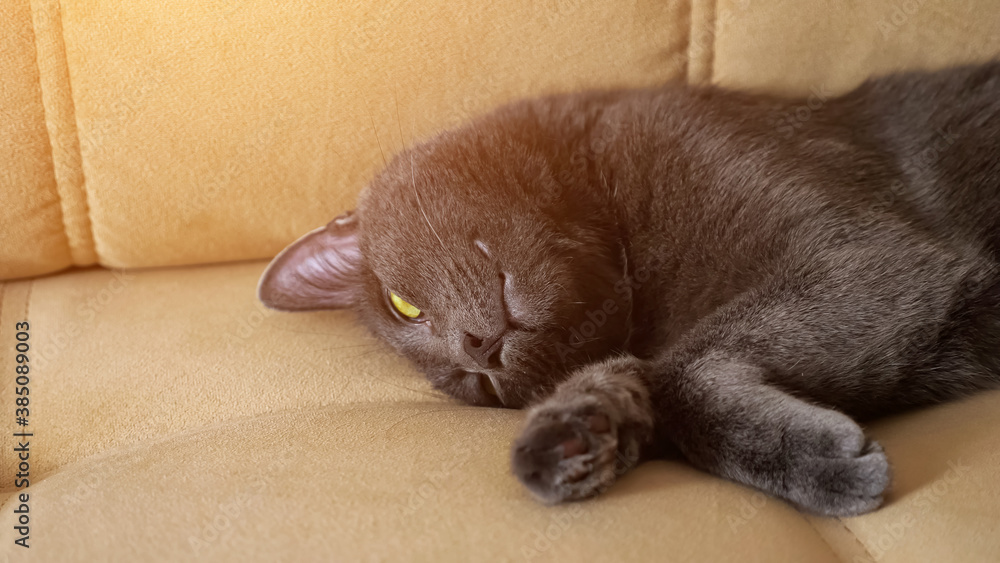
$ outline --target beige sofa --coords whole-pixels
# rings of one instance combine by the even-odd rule
[[[894,483],[885,508],[866,516],[839,520],[807,516],[774,499],[673,462],[646,463],[597,500],[552,508],[535,503],[508,472],[508,449],[521,421],[521,412],[464,407],[434,393],[413,368],[363,332],[348,313],[280,314],[261,309],[253,291],[266,260],[291,240],[346,209],[386,156],[409,143],[515,96],[596,86],[656,84],[671,79],[814,96],[817,100],[852,87],[867,75],[899,68],[928,68],[1000,56],[1000,15],[993,0],[853,2],[772,0],[560,1],[330,3],[310,0],[276,3],[35,0],[0,3],[0,287],[0,561],[521,561],[1000,561],[1000,391],[874,423],[869,430],[885,447],[894,465]],[[27,427],[15,423],[17,322],[30,323],[30,415]],[[18,446],[22,429],[30,432],[30,487],[18,488]],[[14,544],[27,515],[30,549]],[[809,120],[808,104],[788,119]]]

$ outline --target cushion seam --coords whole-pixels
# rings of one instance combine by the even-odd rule
[[[89,202],[89,192],[83,165],[83,155],[80,137],[80,129],[76,113],[74,91],[69,70],[68,52],[66,46],[65,29],[63,25],[62,7],[61,0],[55,0],[59,9],[60,29],[60,36],[62,44],[62,54],[66,62],[66,82],[69,104],[72,111],[72,119],[74,135],[76,139],[76,147],[79,160],[79,173],[81,178],[80,191],[89,238],[90,251],[94,256],[96,263],[103,264],[98,248],[92,213],[92,208]]]
[[[841,556],[841,552],[834,547],[827,538],[823,531],[817,528],[812,518],[799,512],[803,519],[807,521],[812,528],[827,546],[831,553],[840,561],[847,561]],[[868,561],[875,561],[874,557],[867,547],[853,531],[845,523],[842,518],[831,518],[836,521],[839,526],[851,536],[864,553]]]
[[[56,194],[60,205],[60,215],[72,265],[87,266],[100,261],[95,238],[87,188],[82,166],[83,158],[81,148],[72,87],[69,78],[68,58],[64,31],[62,23],[62,8],[60,0],[53,0],[49,3],[42,1],[31,3],[36,57],[36,66],[39,77],[39,87],[50,145],[52,168]],[[59,115],[59,111],[51,106],[53,99],[46,95],[46,77],[51,77],[55,71],[42,65],[43,52],[51,51],[41,44],[40,23],[49,20],[49,33],[59,40],[58,55],[65,65],[66,106],[65,111],[68,115]],[[74,186],[72,178],[60,173],[60,166],[66,166],[67,157],[59,158],[59,153],[69,148],[77,161],[70,167],[72,172],[79,175],[79,186]],[[70,211],[82,205],[81,220],[85,221],[80,238],[73,236],[71,226],[72,219]],[[50,121],[64,128],[72,127],[70,142],[61,143],[58,129],[47,126]],[[64,191],[79,191],[79,203],[74,205],[65,198]],[[59,26],[57,33],[50,30],[55,25]]]
[[[707,56],[708,58],[706,65],[708,70],[708,84],[714,84],[715,59],[718,39],[718,18],[719,0],[712,0],[713,8],[711,16],[711,34],[712,40],[711,47]]]
[[[688,24],[688,37],[686,53],[687,66],[686,71],[687,82],[700,85],[711,84],[714,80],[714,64],[717,41],[716,37],[718,14],[718,0],[696,0],[689,1]]]
[[[69,264],[65,265],[61,269],[75,264],[72,254],[72,247],[67,226],[67,220],[63,196],[58,187],[58,181],[56,170],[55,140],[50,129],[46,125],[46,132],[49,141],[50,155],[50,169],[54,191],[59,205],[59,211],[60,221],[63,227],[62,233],[65,240],[66,252],[69,257]],[[47,116],[51,113],[45,102],[42,77],[43,70],[40,58],[40,51],[38,27],[35,22],[36,18],[36,4],[30,3],[29,8],[32,19],[31,31],[34,42],[34,50],[37,75],[38,94],[42,108],[43,120],[48,121]]]
[[[808,516],[799,512],[799,516],[801,516],[812,529],[813,533],[817,535],[829,551],[832,556],[836,557],[838,561],[844,561],[830,543],[816,525],[812,523]]]
[[[685,82],[689,84],[691,83],[690,69],[691,65],[691,53],[692,37],[694,33],[694,20],[693,13],[695,0],[689,0],[687,3],[688,7],[687,12],[687,35],[685,39],[685,44],[683,48],[684,55],[682,73]]]
[[[872,553],[867,547],[853,531],[850,527],[846,525],[842,518],[836,518],[837,522],[842,528],[848,532],[861,548],[869,559],[874,562],[875,560]]]

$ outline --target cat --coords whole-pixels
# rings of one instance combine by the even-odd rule
[[[514,102],[398,153],[362,192],[356,208],[300,239],[276,257],[261,278],[258,296],[268,307],[289,311],[353,308],[370,330],[422,369],[434,387],[467,404],[528,409],[522,432],[511,448],[512,473],[542,502],[555,503],[595,496],[642,459],[681,455],[698,468],[782,498],[806,512],[834,516],[858,515],[878,508],[890,482],[890,465],[880,444],[867,438],[859,421],[1000,386],[1000,61],[931,72],[898,73],[869,80],[845,95],[810,101],[808,119],[789,119],[806,101],[674,82],[660,87],[557,94]]]

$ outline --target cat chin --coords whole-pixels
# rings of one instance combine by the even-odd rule
[[[430,365],[418,365],[434,388],[463,403],[478,406],[519,409],[527,406],[546,396],[555,385],[567,377],[566,369],[555,366],[541,358],[548,357],[545,353],[538,358],[519,357],[516,361],[508,359],[506,367],[495,369],[476,369],[464,366],[438,364]]]
[[[481,372],[468,370],[459,368],[453,371],[450,377],[454,380],[463,382],[459,385],[462,396],[457,398],[472,405],[499,408],[516,408],[513,402],[513,397],[508,396],[505,401],[504,394],[496,376]]]

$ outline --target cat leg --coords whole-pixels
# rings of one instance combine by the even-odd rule
[[[854,515],[878,508],[889,481],[889,465],[880,445],[867,439],[858,424],[845,414],[809,403],[761,382],[761,367],[719,358],[706,358],[691,363],[678,378],[671,377],[668,401],[651,396],[644,379],[662,370],[629,356],[583,367],[561,384],[549,398],[529,410],[523,430],[512,451],[513,473],[537,497],[547,504],[586,498],[603,492],[621,475],[638,463],[642,450],[654,446],[654,418],[658,429],[655,438],[676,447],[692,464],[708,472],[767,492],[810,512],[827,515]],[[652,411],[653,400],[657,400],[656,417]]]
[[[512,466],[514,474],[538,498],[548,504],[581,499],[600,493],[612,484],[618,476],[638,463],[641,451],[652,437],[653,421],[649,392],[641,376],[642,363],[634,357],[625,356],[587,366],[576,371],[541,403],[529,409],[523,430],[512,450]]]
[[[812,513],[834,516],[857,515],[879,507],[890,480],[888,461],[880,446],[867,438],[858,424],[845,414],[807,402],[762,382],[763,368],[712,353],[683,367],[680,375],[660,380],[667,389],[663,396],[671,397],[657,417],[658,435],[671,441],[692,464],[711,473],[768,492]]]

